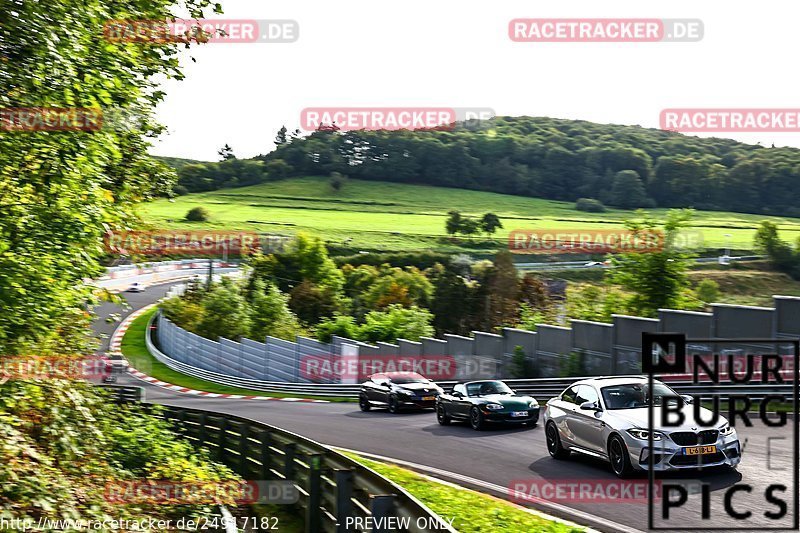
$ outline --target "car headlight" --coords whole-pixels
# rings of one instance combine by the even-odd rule
[[[501,410],[504,408],[503,405],[499,404],[493,404],[489,403],[491,404],[486,404],[484,407],[489,410]]]
[[[405,396],[409,396],[413,395],[413,392],[407,389],[398,388],[397,391],[398,394],[401,395]]]
[[[636,428],[632,428],[627,430],[628,433],[635,438],[641,440],[648,440],[650,432],[648,430]],[[653,440],[657,441],[661,440],[661,433],[654,431],[653,434]]]
[[[726,422],[726,424],[720,427],[719,429],[720,435],[724,436],[728,436],[734,433],[735,429],[728,424]]]
[[[539,406],[538,402],[534,399],[529,403],[529,408],[534,408]]]

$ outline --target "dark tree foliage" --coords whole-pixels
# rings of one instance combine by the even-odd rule
[[[305,324],[314,324],[319,322],[326,317],[331,317],[337,309],[335,295],[327,288],[318,286],[307,279],[292,290],[289,301],[289,306],[293,313]]]
[[[218,149],[218,154],[222,161],[226,161],[236,159],[235,155],[232,148],[226,143],[219,151]]]
[[[464,279],[451,270],[445,268],[441,265],[436,265],[429,274],[434,287],[434,291],[430,309],[434,316],[433,325],[438,335],[446,333],[465,334],[469,311],[468,306],[462,304],[467,300],[469,289]]]
[[[280,130],[275,151],[244,162],[264,164],[258,168],[224,166],[237,160],[183,166],[179,171],[179,183],[190,191],[214,190],[295,176],[324,175],[337,171],[354,179],[446,186],[574,202],[580,198],[594,198],[609,205],[630,195],[638,206],[683,207],[795,216],[800,216],[800,208],[793,199],[800,195],[800,150],[792,148],[767,148],[719,138],[698,138],[655,129],[536,117],[498,117],[493,121],[491,137],[485,130],[456,126],[452,131],[316,131],[303,137]],[[637,174],[640,186],[626,173],[621,181],[616,177],[624,170]]]

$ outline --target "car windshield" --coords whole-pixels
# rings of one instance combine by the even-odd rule
[[[612,410],[641,408],[648,406],[648,383],[630,383],[604,387],[601,390],[605,404],[607,409]],[[654,383],[653,395],[654,405],[661,405],[663,397],[672,397],[677,396],[677,393],[662,383]]]
[[[488,381],[482,382],[471,383],[467,385],[467,390],[468,396],[475,397],[497,394],[513,394],[513,392],[506,384],[501,381]]]

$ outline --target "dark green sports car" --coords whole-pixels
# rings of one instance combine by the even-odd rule
[[[483,380],[456,384],[451,392],[442,394],[438,397],[436,404],[437,419],[440,425],[446,425],[455,420],[468,421],[473,429],[479,430],[485,427],[487,423],[527,424],[534,425],[538,421],[540,408],[538,402],[531,396],[517,394],[503,382],[498,380]]]

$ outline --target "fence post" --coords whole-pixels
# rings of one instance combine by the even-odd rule
[[[300,379],[300,373],[299,369],[300,365],[300,345],[295,342],[294,345],[294,353],[295,359],[293,367],[294,367],[294,381],[299,383]]]
[[[249,439],[250,428],[249,423],[243,422],[239,432],[239,464],[240,470],[239,474],[244,476],[246,480],[249,473],[250,462],[247,459],[249,455],[250,444]]]
[[[352,494],[354,473],[353,469],[337,469],[334,471],[335,477],[335,517],[338,524],[337,529],[337,533],[347,533],[348,529],[346,523],[346,519],[352,515]]]
[[[270,451],[271,436],[269,432],[265,430],[262,430],[260,439],[261,443],[260,460],[262,464],[261,471],[261,478],[265,480],[271,479],[270,464],[271,466],[271,449]]]
[[[200,411],[199,415],[198,424],[198,446],[203,446],[206,441],[207,433],[206,411]]]
[[[291,442],[283,445],[284,459],[284,467],[283,472],[284,476],[287,481],[292,481],[294,477],[295,465],[295,460],[297,447],[295,443]]]
[[[177,419],[179,422],[179,426],[178,431],[182,436],[186,436],[188,432],[187,431],[187,427],[185,423],[186,418],[186,414],[185,410],[181,408],[177,408]]]
[[[396,495],[370,495],[370,511],[375,525],[372,530],[372,533],[389,533],[390,529],[385,525],[388,521],[384,519],[390,516],[394,510]]]
[[[264,346],[265,346],[264,350],[265,358],[264,362],[265,368],[265,381],[271,381],[272,377],[270,373],[270,359],[271,355],[270,352],[269,337],[267,336],[264,340]]]
[[[222,414],[220,423],[218,439],[218,459],[223,462],[224,457],[224,453],[227,437],[228,419]]]
[[[321,529],[320,505],[321,499],[321,474],[323,454],[319,453],[313,453],[308,456],[309,471],[308,492],[308,504],[306,508],[305,525],[306,533],[318,533]]]

